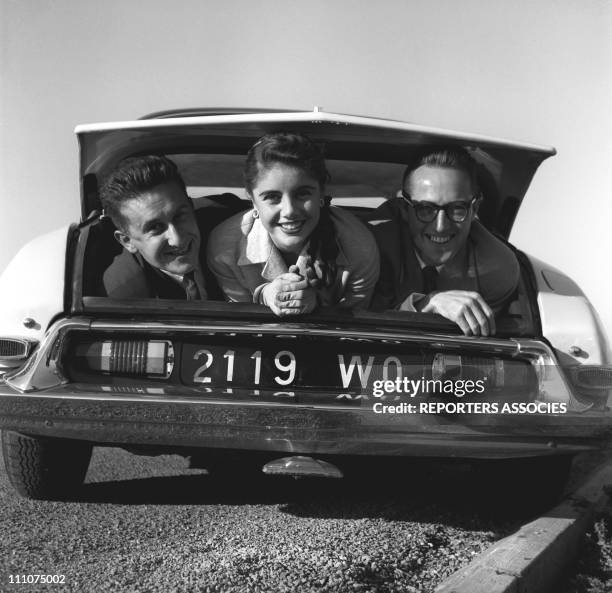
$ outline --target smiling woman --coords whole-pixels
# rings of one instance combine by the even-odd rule
[[[352,214],[330,206],[325,194],[325,185],[329,177],[322,154],[314,143],[303,135],[285,132],[265,135],[253,145],[247,156],[245,171],[246,191],[253,204],[253,209],[230,219],[213,231],[208,246],[208,262],[228,300],[266,304],[277,316],[311,313],[318,305],[363,308],[368,306],[379,274],[378,251],[372,236],[365,226]]]
[[[294,264],[320,221],[324,197],[319,182],[311,177],[307,171],[280,163],[275,163],[261,172],[254,187],[248,189],[253,201],[253,216],[258,217],[287,264]]]

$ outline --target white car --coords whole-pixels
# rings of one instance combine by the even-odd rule
[[[515,248],[521,271],[519,290],[492,337],[464,337],[455,325],[433,314],[401,312],[316,313],[288,320],[276,317],[266,308],[253,304],[159,300],[114,300],[103,295],[101,276],[119,250],[109,221],[100,215],[99,182],[125,157],[154,153],[167,154],[178,166],[193,198],[230,192],[244,199],[242,172],[246,151],[261,134],[281,130],[301,131],[323,146],[332,181],[328,189],[334,203],[364,217],[379,203],[397,196],[405,166],[414,150],[426,144],[448,143],[465,147],[480,164],[484,201],[479,213],[482,223],[505,241],[539,163],[556,153],[552,148],[430,128],[394,121],[321,112],[285,112],[207,109],[158,113],[136,121],[77,126],[76,132],[80,148],[80,221],[28,243],[0,277],[0,421],[6,470],[13,486],[24,496],[43,498],[73,497],[84,478],[93,446],[119,446],[143,453],[177,452],[208,462],[258,458],[267,473],[336,476],[366,460],[436,457],[512,460],[524,477],[531,476],[530,494],[559,492],[574,454],[608,443],[612,434],[612,370],[605,333],[591,304],[577,285],[563,273]],[[383,391],[381,382],[405,378],[428,380],[484,380],[487,388],[477,393]]]

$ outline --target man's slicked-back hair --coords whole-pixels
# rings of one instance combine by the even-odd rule
[[[411,173],[422,166],[456,169],[465,172],[468,176],[471,183],[472,189],[475,194],[479,192],[478,173],[478,164],[469,153],[467,150],[460,146],[448,145],[438,145],[425,147],[419,150],[413,157],[405,170],[403,177],[403,187],[405,187]]]
[[[165,156],[149,155],[148,156],[136,157],[125,159],[115,168],[105,180],[100,192],[100,197],[105,214],[111,218],[116,227],[125,231],[127,223],[122,213],[122,205],[128,201],[139,198],[143,194],[160,185],[174,182],[178,184],[186,194],[186,187],[175,163]]]

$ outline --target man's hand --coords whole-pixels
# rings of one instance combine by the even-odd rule
[[[312,287],[310,278],[302,276],[299,272],[297,266],[291,266],[287,272],[277,277],[264,288],[262,292],[263,301],[277,316],[284,316],[309,313],[313,311],[316,306],[316,290]]]
[[[423,302],[422,312],[437,313],[459,325],[465,335],[484,336],[494,335],[496,330],[494,315],[492,310],[479,293],[459,290],[452,290],[432,293]]]

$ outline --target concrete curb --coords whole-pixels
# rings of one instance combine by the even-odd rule
[[[552,590],[561,575],[577,554],[580,540],[591,525],[595,512],[606,503],[606,486],[612,485],[612,458],[608,457],[606,461],[595,470],[581,487],[566,500],[537,519],[521,527],[519,531],[495,543],[468,565],[453,574],[435,589],[435,593],[544,593]]]

